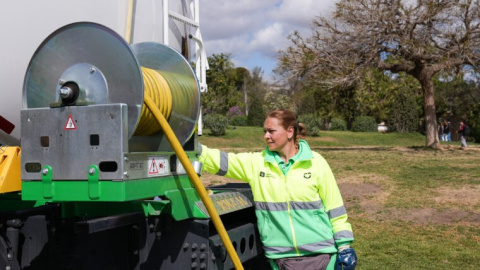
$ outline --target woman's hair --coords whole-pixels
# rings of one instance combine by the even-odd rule
[[[295,143],[297,144],[299,139],[304,139],[306,136],[306,128],[305,124],[297,122],[297,118],[295,114],[291,111],[286,109],[280,109],[278,110],[274,110],[267,114],[267,118],[275,118],[279,120],[283,128],[286,129],[291,126],[294,128],[294,133]]]

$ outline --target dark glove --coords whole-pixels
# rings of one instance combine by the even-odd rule
[[[356,266],[357,262],[357,257],[355,252],[353,248],[351,248],[348,246],[344,246],[340,248],[338,253],[337,254],[337,258],[335,266],[335,270],[354,270]]]

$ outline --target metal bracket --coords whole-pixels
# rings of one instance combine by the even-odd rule
[[[101,198],[100,197],[100,193],[99,172],[99,168],[95,165],[90,165],[88,171],[88,188],[89,198],[93,200]]]
[[[41,175],[42,183],[42,190],[43,198],[48,199],[54,198],[53,197],[53,192],[52,175],[52,171],[53,171],[51,166],[46,165],[42,170],[42,177]]]

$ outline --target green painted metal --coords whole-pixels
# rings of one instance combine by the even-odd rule
[[[100,198],[99,183],[99,168],[95,165],[90,165],[89,167],[88,180],[88,194],[90,199],[92,200],[96,200]]]
[[[136,200],[138,201],[120,202],[58,202],[61,206],[61,218],[77,217],[81,217],[86,219],[101,216],[107,216],[127,213],[138,212],[144,213],[145,217],[152,216],[158,216],[166,214],[171,214],[171,202],[167,200]],[[19,210],[45,205],[49,202],[43,201],[22,201],[19,194],[16,198],[11,196],[7,200],[13,202],[9,205],[16,207],[5,208],[6,204],[0,204],[0,211]],[[5,201],[6,197],[4,196],[0,196],[0,200]]]
[[[47,165],[43,168],[42,173],[42,179],[41,184],[42,182],[41,188],[42,186],[42,195],[43,199],[52,199],[53,197],[52,169],[53,168]],[[23,184],[22,187],[23,189]]]
[[[202,202],[196,190],[192,188],[176,190],[171,190],[167,191],[165,195],[172,203],[172,208],[171,212],[172,216],[175,220],[182,220],[190,217],[201,218],[205,219],[209,217],[203,213],[197,205],[198,202]]]
[[[22,200],[44,200],[53,202],[74,201],[127,201],[152,198],[156,196],[163,196],[168,190],[188,189],[193,187],[187,175],[175,175],[156,178],[138,179],[126,181],[98,181],[98,177],[94,175],[90,177],[88,181],[83,180],[81,181],[70,180],[62,181],[52,181],[51,178],[51,168],[47,175],[43,176],[41,181],[24,181],[22,184]]]
[[[98,181],[98,166],[90,165],[88,180],[77,181],[69,180],[64,181],[52,180],[53,169],[49,166],[45,166],[42,181],[23,181],[21,199],[26,202],[36,201],[37,206],[53,202],[62,203],[62,213],[63,217],[74,216],[96,216],[120,214],[127,212],[142,212],[147,216],[154,216],[164,214],[170,214],[176,220],[182,220],[190,218],[208,218],[196,205],[200,199],[198,194],[193,187],[187,175],[174,175],[155,178],[140,179],[125,181]]]

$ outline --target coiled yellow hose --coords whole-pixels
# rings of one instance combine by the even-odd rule
[[[172,94],[170,86],[173,82],[168,83],[162,74],[158,71],[149,68],[141,67],[144,81],[144,96],[147,96],[151,98],[155,105],[161,112],[165,119],[169,119],[172,109]],[[139,118],[140,120],[135,131],[134,135],[141,136],[146,136],[151,135],[159,131],[161,127],[149,109],[144,104]]]

